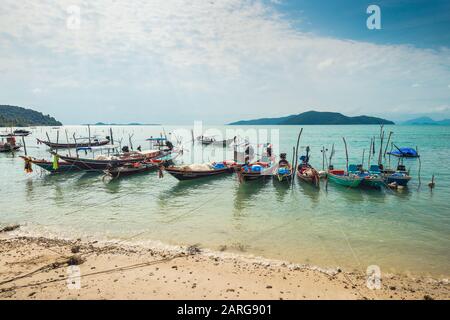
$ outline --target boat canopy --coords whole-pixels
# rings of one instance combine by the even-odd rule
[[[114,145],[110,144],[112,145],[95,146],[87,147],[80,147],[76,148],[76,151],[93,151],[104,150],[108,150],[120,148],[120,146],[118,145]]]
[[[389,154],[402,157],[419,157],[419,156],[416,150],[412,148],[402,147],[404,148],[398,148],[398,150],[394,150],[390,152],[389,153]]]
[[[164,137],[158,137],[156,138],[149,138],[145,140],[147,141],[164,141],[168,139]]]

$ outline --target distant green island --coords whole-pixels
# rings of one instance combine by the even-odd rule
[[[332,112],[327,112],[310,111],[299,114],[276,118],[265,118],[250,120],[243,120],[231,123],[228,125],[351,125],[366,124],[370,125],[391,124],[395,124],[394,122],[384,119],[375,117],[365,116],[364,115],[352,117],[346,116],[340,113]]]
[[[91,125],[102,126],[157,126],[161,124],[152,124],[134,123],[121,124],[117,123],[108,123],[98,122],[94,124]]]
[[[40,126],[60,126],[63,124],[54,118],[49,115],[45,115],[40,112],[16,106],[6,105],[0,105],[0,127],[17,127]]]
[[[433,120],[432,118],[428,117],[420,117],[418,118],[412,119],[404,122],[401,124],[406,125],[450,125],[450,119],[438,120]]]

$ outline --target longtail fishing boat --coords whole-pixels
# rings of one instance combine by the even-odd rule
[[[223,162],[207,164],[196,164],[181,166],[170,166],[163,169],[177,179],[181,181],[186,180],[191,180],[208,177],[216,176],[233,173],[235,168],[237,164],[232,161],[223,161]]]
[[[337,170],[333,168],[330,168],[327,173],[327,178],[334,183],[338,184],[339,185],[347,187],[354,188],[358,187],[362,182],[365,178],[355,174],[349,173],[344,170]]]
[[[272,149],[270,144],[266,144],[266,148],[262,155],[261,159],[251,163],[246,162],[246,164],[242,165],[237,171],[240,182],[244,181],[264,179],[264,178],[269,177],[271,178],[274,174],[275,162],[275,157],[272,156]],[[248,160],[249,155],[246,150],[246,156]],[[248,149],[251,146],[247,146]]]
[[[38,144],[44,144],[51,148],[52,149],[72,149],[86,147],[95,147],[102,146],[106,145],[110,143],[110,141],[109,137],[105,137],[107,138],[103,140],[100,140],[95,138],[90,141],[86,141],[86,138],[78,138],[83,141],[82,142],[70,143],[59,143],[37,139],[39,138],[36,139]]]
[[[406,187],[408,183],[411,179],[411,177],[403,164],[399,164],[396,170],[392,170],[386,169],[381,171],[382,173],[383,178],[386,184],[391,187],[395,187],[399,186]]]
[[[18,150],[21,148],[21,144],[17,143],[14,134],[3,134],[5,135],[1,135],[0,148],[0,152],[13,152]]]
[[[198,138],[197,136],[197,141],[204,145],[209,145],[220,146],[225,147],[232,144],[232,143],[236,141],[236,137],[228,139],[222,140],[216,140],[216,138],[215,137],[199,136]]]
[[[128,163],[142,162],[143,161],[165,156],[166,154],[159,150],[151,150],[147,151],[142,151],[144,152],[135,151],[123,153],[117,153],[110,155],[102,155],[95,157],[92,159],[59,155],[61,159],[67,162],[76,166],[82,170],[89,171],[103,171],[107,169],[109,165],[113,163],[118,166],[124,165]],[[78,152],[84,148],[77,148]],[[52,152],[53,155],[57,153]]]
[[[161,174],[162,167],[163,168],[173,164],[175,159],[181,153],[172,153],[156,158],[149,159],[139,162],[130,162],[123,164],[119,164],[116,162],[111,162],[108,166],[104,171],[105,174],[114,178],[118,178],[123,176],[127,176],[153,171],[159,169]]]
[[[117,166],[113,163],[109,164],[107,168],[104,171],[105,174],[114,178],[118,178],[120,177],[127,176],[153,171],[158,169],[158,165],[153,163],[145,162],[130,162]]]
[[[378,189],[384,186],[385,183],[378,165],[371,165],[369,170],[364,170],[362,165],[358,165],[350,164],[349,167],[349,171],[350,173],[358,175],[363,178],[362,182],[359,186],[364,187]]]
[[[306,155],[299,157],[300,163],[297,168],[297,176],[300,180],[313,185],[314,186],[318,188],[320,185],[320,176],[317,170],[310,165],[309,160],[309,152],[310,150],[309,145],[306,149]]]
[[[76,166],[67,162],[59,160],[59,157],[54,158],[53,161],[42,159],[38,159],[33,157],[27,156],[19,156],[24,160],[25,164],[25,172],[29,173],[33,172],[32,165],[36,165],[45,170],[51,173],[74,172],[81,170]]]
[[[277,180],[281,182],[286,181],[290,182],[292,178],[293,174],[293,170],[292,166],[286,159],[286,153],[281,153],[280,155],[280,159],[278,163],[275,167],[273,171],[273,177],[277,179]]]

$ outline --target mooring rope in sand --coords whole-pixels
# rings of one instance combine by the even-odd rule
[[[126,271],[146,267],[161,263],[168,262],[181,257],[185,257],[193,254],[186,255],[185,253],[181,253],[174,256],[154,261],[150,261],[131,265],[104,270],[85,274],[81,275],[76,278],[81,278],[103,274],[110,274],[115,272]],[[14,286],[6,288],[0,289],[0,293],[2,293],[30,287],[38,286],[57,282],[66,281],[71,277],[68,276],[60,278],[42,281],[34,283],[29,283],[24,285]],[[40,270],[48,266],[45,266],[30,273],[20,277],[8,280],[8,281],[0,283],[0,285],[21,279],[35,274],[44,270]]]

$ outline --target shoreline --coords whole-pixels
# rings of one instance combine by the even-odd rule
[[[153,247],[110,241],[88,241],[53,238],[23,236],[16,231],[0,233],[0,299],[251,299],[450,299],[450,286],[448,280],[437,280],[426,277],[412,277],[396,274],[381,274],[381,289],[370,290],[366,285],[367,276],[361,272],[322,268],[315,266],[294,264],[257,257],[211,251],[193,246],[189,247],[163,246]],[[79,269],[81,276],[73,278],[80,281],[80,289],[69,289],[68,270],[69,265],[74,265]]]

